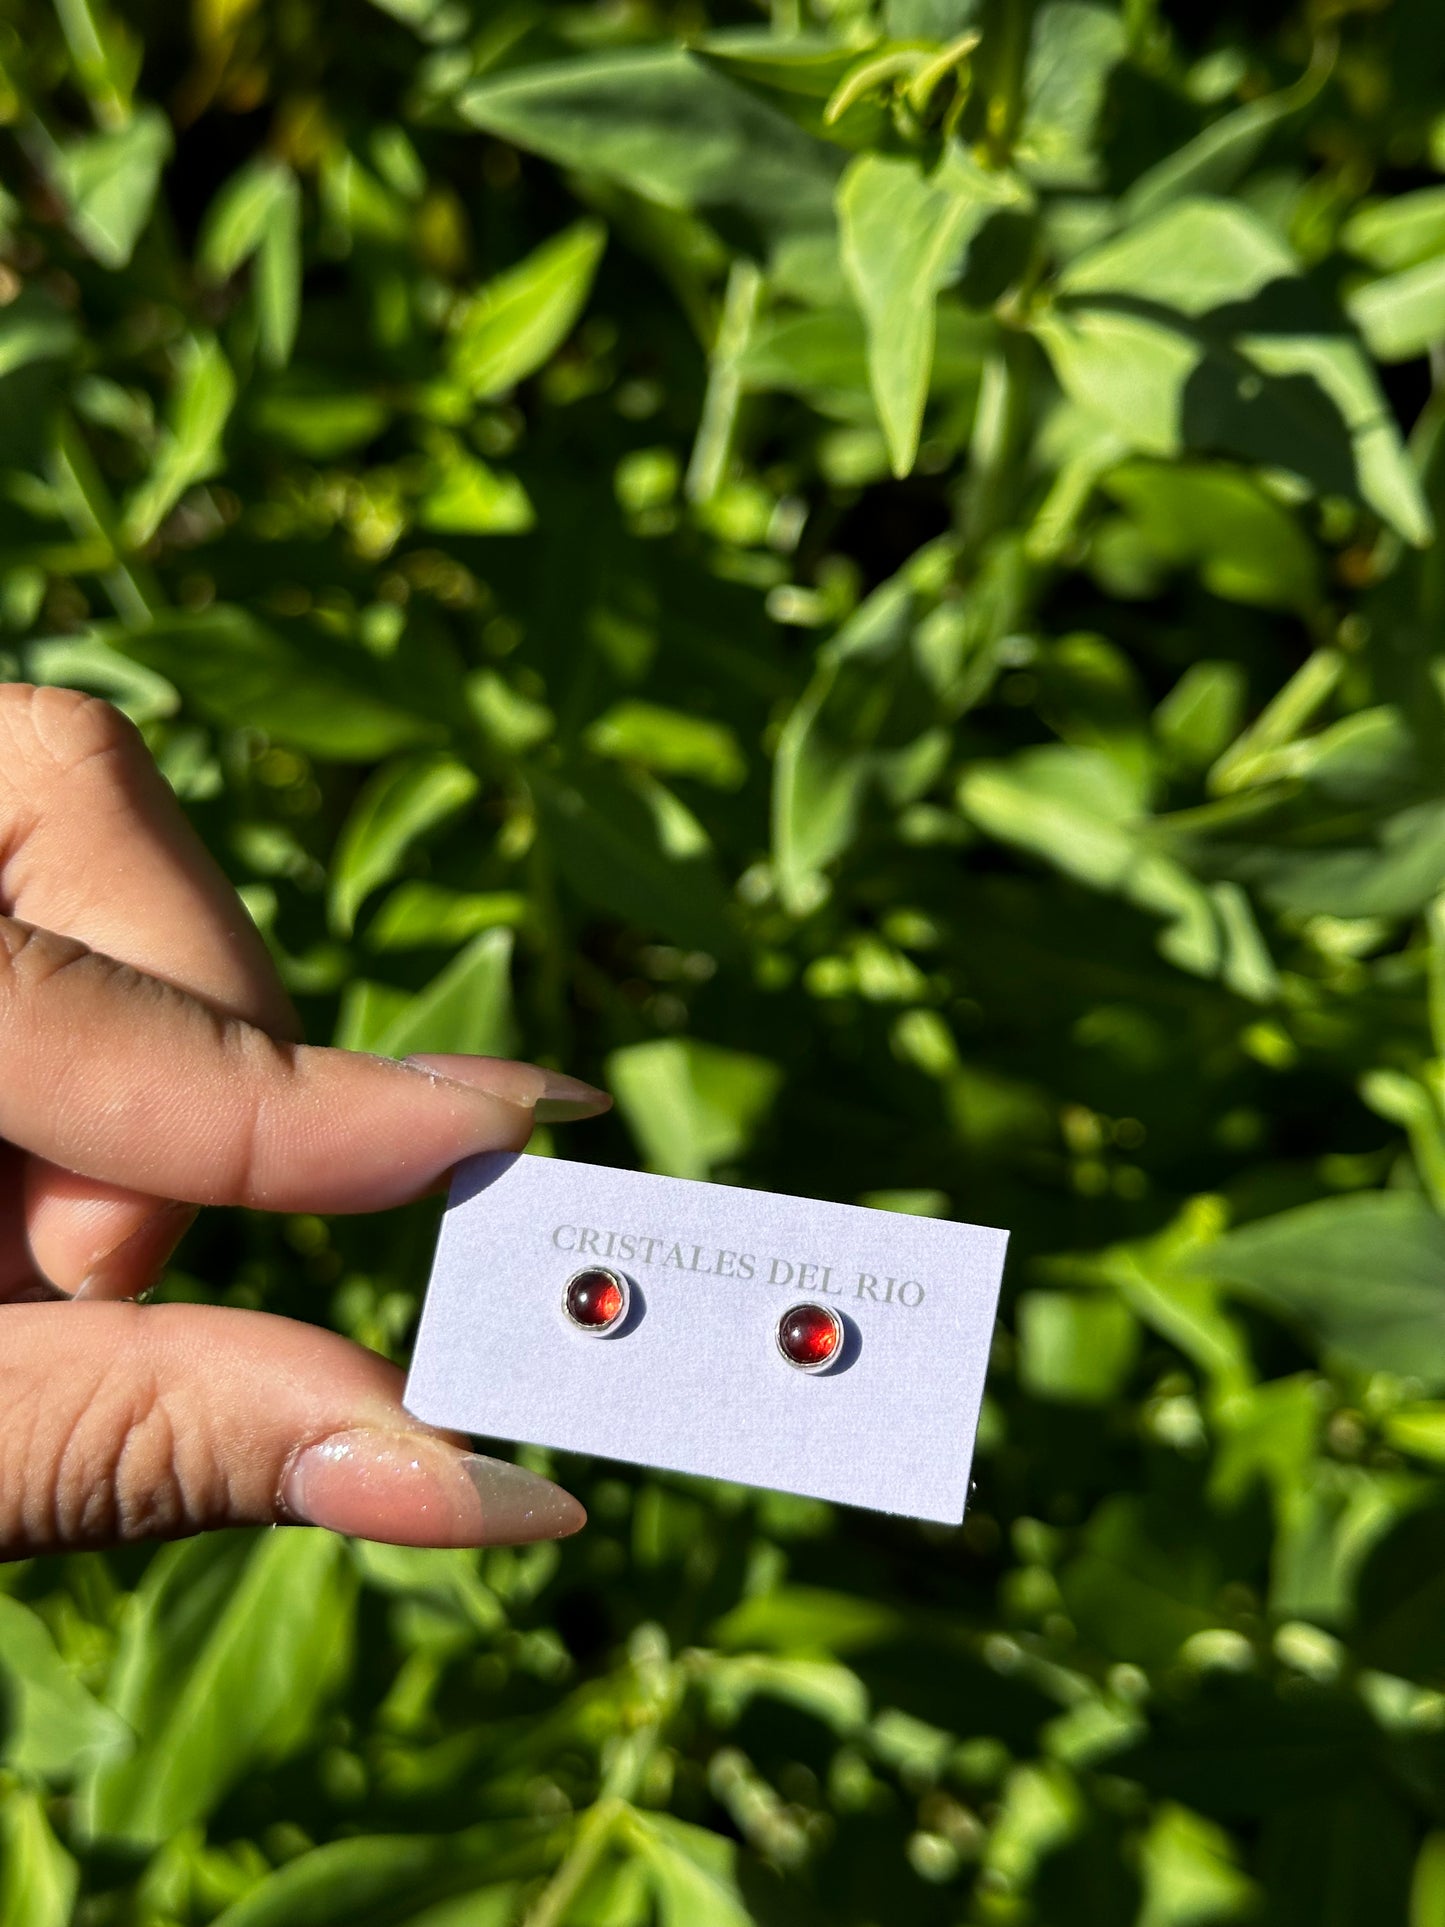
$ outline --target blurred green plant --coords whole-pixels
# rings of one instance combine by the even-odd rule
[[[568,1463],[593,1525],[562,1548],[426,1555],[285,1532],[0,1572],[0,1927],[680,1927],[1445,1922],[1445,587],[1435,529],[1445,491],[1445,41],[1430,0],[1318,0],[1268,10],[1123,0],[775,0],[767,18],[736,3],[249,0],[9,0],[0,29],[0,668],[104,692],[134,717],[272,946],[315,1035],[381,1051],[514,1049],[611,1082],[620,1110],[576,1146],[586,1156],[1015,1228],[970,1520],[943,1533],[750,1492]],[[315,1316],[397,1356],[409,1344],[435,1213],[378,1222],[203,1222],[166,1289]]]

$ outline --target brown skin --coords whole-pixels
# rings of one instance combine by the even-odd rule
[[[108,705],[67,690],[0,684],[0,1412],[0,1558],[255,1522],[307,1521],[406,1544],[474,1544],[575,1530],[582,1510],[551,1485],[472,1457],[401,1410],[399,1375],[388,1362],[326,1331],[272,1317],[203,1306],[126,1304],[151,1285],[199,1205],[228,1204],[291,1212],[356,1212],[396,1205],[432,1189],[462,1156],[523,1146],[538,1114],[577,1116],[606,1108],[601,1094],[530,1065],[456,1056],[423,1068],[301,1044],[295,1016],[254,925],[194,834],[132,726]]]

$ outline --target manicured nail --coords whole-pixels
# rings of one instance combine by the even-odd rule
[[[169,1201],[148,1215],[138,1227],[96,1260],[71,1295],[74,1300],[91,1299],[111,1300],[140,1297],[157,1282],[175,1248],[197,1214],[197,1206]]]
[[[408,1057],[404,1063],[427,1073],[461,1083],[532,1110],[537,1123],[564,1123],[592,1117],[610,1108],[612,1100],[607,1093],[578,1079],[535,1065],[507,1059],[449,1053],[428,1053]]]
[[[352,1536],[405,1545],[444,1547],[519,1544],[571,1535],[587,1522],[585,1510],[575,1498],[547,1480],[517,1465],[461,1451],[435,1436],[359,1429],[338,1433],[303,1449],[288,1465],[278,1498],[282,1517]]]

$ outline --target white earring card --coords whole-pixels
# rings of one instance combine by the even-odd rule
[[[962,1520],[1007,1238],[1001,1230],[532,1156],[499,1153],[471,1160],[455,1173],[404,1399],[413,1416],[441,1427],[953,1524]],[[840,1317],[843,1343],[828,1370],[800,1371],[778,1343],[779,1320],[797,1304],[827,1305]],[[580,1330],[562,1307],[571,1280],[586,1267],[605,1267],[627,1280],[627,1314],[605,1333]]]

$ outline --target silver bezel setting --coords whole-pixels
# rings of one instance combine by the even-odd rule
[[[604,1338],[614,1335],[627,1323],[631,1305],[630,1285],[626,1275],[605,1264],[588,1264],[571,1273],[564,1284],[561,1300],[561,1309],[570,1329],[590,1338]],[[572,1312],[569,1301],[572,1289],[581,1279],[599,1275],[614,1283],[621,1292],[622,1304],[616,1315],[604,1325],[583,1324]]]
[[[778,1354],[791,1370],[814,1376],[826,1373],[834,1369],[841,1358],[846,1336],[842,1318],[833,1307],[810,1300],[803,1300],[790,1305],[779,1315],[774,1330],[775,1344]],[[800,1311],[823,1314],[834,1330],[836,1342],[828,1357],[813,1363],[803,1363],[795,1359],[784,1349],[783,1338],[784,1326],[790,1318]]]

